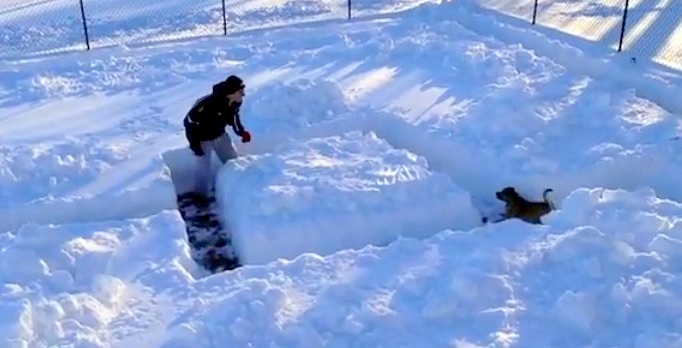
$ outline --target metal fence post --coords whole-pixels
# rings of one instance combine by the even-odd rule
[[[226,37],[227,33],[227,28],[226,11],[226,7],[225,0],[222,0],[222,12],[223,26],[224,34]]]
[[[621,52],[624,39],[626,24],[629,5],[629,0],[625,0],[625,2],[623,12],[619,42],[618,48],[618,52]]]
[[[538,0],[534,0],[534,4],[532,18],[532,24],[535,25],[536,23],[537,12],[538,4]]]
[[[83,26],[85,42],[86,44],[87,50],[90,50],[90,46],[88,30],[87,25],[86,17],[84,7],[83,0],[79,0],[80,5],[81,17]]]
[[[347,16],[349,21],[351,18],[352,10],[351,12],[352,4],[352,0],[348,0],[347,3]]]

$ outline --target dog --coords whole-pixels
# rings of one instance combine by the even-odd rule
[[[505,187],[503,190],[496,192],[496,198],[506,203],[505,212],[499,220],[493,222],[500,222],[512,218],[516,218],[532,224],[542,224],[541,219],[543,216],[555,209],[554,205],[548,200],[547,195],[554,190],[548,187],[543,193],[543,202],[536,202],[530,201],[524,198],[512,187]],[[483,218],[483,223],[487,222],[487,218]]]

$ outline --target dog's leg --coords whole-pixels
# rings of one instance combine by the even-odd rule
[[[487,217],[483,217],[482,220],[483,223],[496,223],[501,222],[508,219],[509,217],[504,214],[500,214],[500,217],[496,220],[491,220]]]
[[[492,221],[492,223],[496,223],[501,222],[510,218],[507,213],[504,214],[500,214],[500,217],[496,220]]]

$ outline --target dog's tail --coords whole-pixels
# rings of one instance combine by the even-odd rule
[[[548,203],[551,209],[552,210],[556,210],[555,207],[554,203],[547,198],[549,197],[547,197],[550,192],[554,192],[554,190],[550,188],[548,188],[544,190],[543,195],[542,195],[545,202]]]

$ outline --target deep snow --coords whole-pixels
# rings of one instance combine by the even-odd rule
[[[480,224],[482,218],[473,206],[469,194],[457,185],[445,174],[431,172],[425,159],[408,151],[395,149],[372,132],[365,134],[355,130],[335,136],[314,138],[304,142],[287,143],[264,155],[244,157],[228,163],[219,172],[216,187],[218,200],[224,215],[224,220],[229,222],[235,249],[243,264],[264,264],[280,258],[290,259],[304,253],[313,252],[324,255],[351,248],[357,249],[369,244],[385,245],[399,237],[425,238],[435,231],[451,228],[468,230]]]
[[[123,46],[61,56],[0,62],[0,347],[320,347],[414,347],[677,347],[682,346],[681,248],[682,190],[677,182],[681,167],[678,136],[681,86],[642,63],[634,66],[598,51],[582,50],[476,7],[472,0],[422,5],[398,15],[386,14],[350,23],[334,22],[247,32],[234,36],[130,48]],[[236,270],[210,275],[194,263],[174,195],[186,189],[193,159],[182,136],[181,119],[188,107],[220,78],[233,72],[244,77],[248,86],[242,113],[254,142],[236,145],[245,157],[215,170],[225,215],[236,231],[237,246],[250,262]],[[479,218],[501,210],[493,192],[511,184],[529,198],[538,198],[545,187],[554,187],[559,208],[536,227],[515,220],[483,226]],[[410,3],[385,1],[371,6],[383,10]],[[158,28],[172,28],[174,22],[162,22]]]

